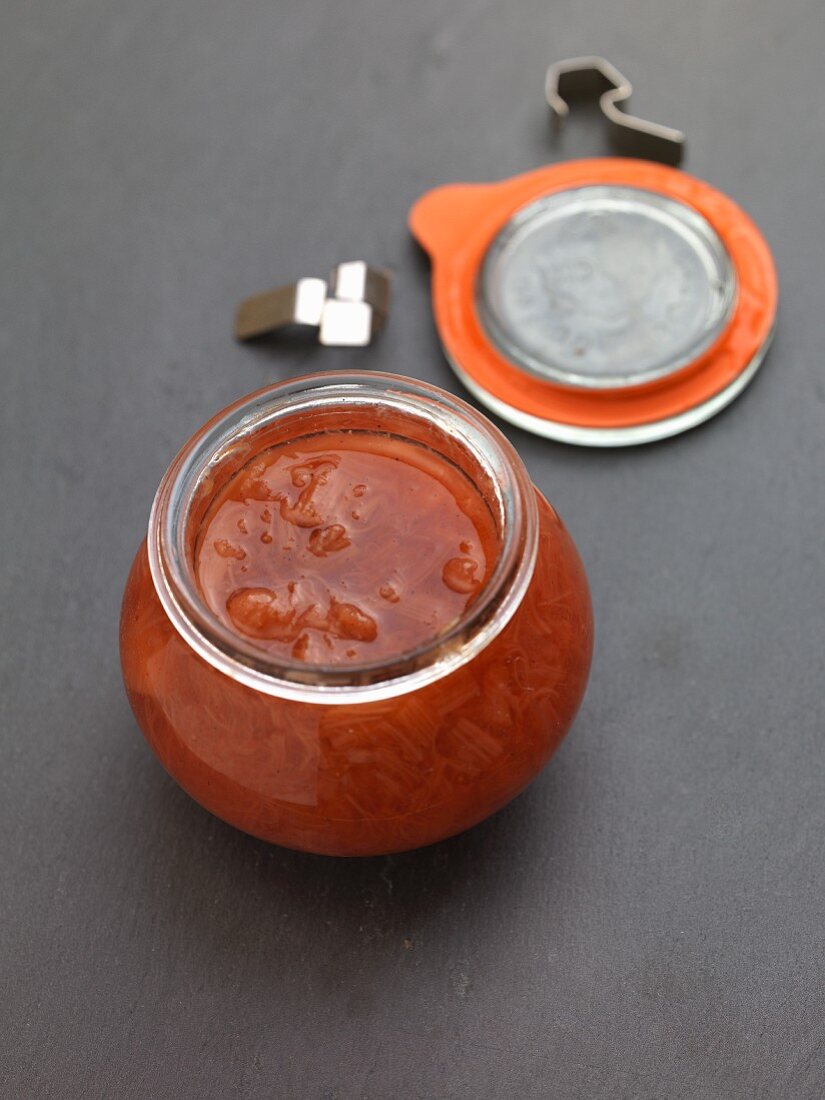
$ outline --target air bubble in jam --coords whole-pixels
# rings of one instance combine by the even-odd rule
[[[453,626],[476,597],[496,559],[498,534],[486,501],[461,471],[419,445],[375,432],[326,432],[263,450],[219,491],[203,521],[196,546],[196,571],[203,596],[213,612],[239,634],[280,657],[321,665],[380,660],[415,649]],[[246,570],[242,579],[236,563],[242,556]],[[353,497],[365,501],[353,510]]]

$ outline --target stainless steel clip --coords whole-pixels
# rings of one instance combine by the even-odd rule
[[[685,135],[676,129],[644,120],[624,112],[619,105],[627,101],[633,90],[630,82],[607,59],[596,56],[588,56],[562,60],[550,66],[547,71],[545,85],[546,97],[556,123],[559,127],[569,115],[568,100],[599,96],[600,109],[609,123],[612,139],[623,152],[675,165],[681,161],[685,145]]]
[[[336,265],[328,282],[318,278],[307,278],[246,299],[239,304],[235,317],[234,334],[238,340],[245,341],[268,334],[290,325],[303,325],[317,328],[319,343],[328,346],[366,346],[383,325],[389,310],[391,276],[390,271],[374,268],[363,261],[350,261]]]

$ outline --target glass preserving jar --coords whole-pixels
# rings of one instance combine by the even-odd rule
[[[370,855],[401,851],[434,842],[474,825],[511,800],[541,769],[568,730],[585,690],[592,650],[592,615],[586,578],[574,544],[556,513],[535,488],[513,447],[486,419],[464,402],[430,385],[387,374],[360,372],[309,376],[266,388],[229,406],[198,431],[173,461],[156,494],[147,535],[128,577],[121,617],[121,662],[128,697],[146,739],[168,772],[200,805],[243,831],[286,847],[334,855]]]

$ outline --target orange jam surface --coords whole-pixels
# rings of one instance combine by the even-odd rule
[[[496,560],[498,535],[494,519],[478,490],[459,469],[421,445],[379,433],[332,431],[264,449],[239,470],[216,496],[202,522],[195,548],[196,575],[206,604],[225,624],[275,655],[321,665],[380,660],[407,652],[445,632],[460,618],[483,585]]]

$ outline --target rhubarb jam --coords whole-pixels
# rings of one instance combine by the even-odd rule
[[[147,541],[138,552],[126,587],[121,620],[121,655],[127,693],[143,733],[166,769],[201,805],[231,824],[267,841],[318,853],[355,856],[394,852],[437,841],[477,823],[513,798],[540,770],[568,730],[585,690],[592,648],[592,620],[587,583],[576,549],[556,513],[534,488],[511,445],[475,410],[446,393],[408,379],[368,373],[313,376],[272,387],[231,406],[203,428],[181,451],[158,489]]]
[[[419,647],[458,621],[484,583],[498,543],[490,511],[467,477],[454,466],[434,461],[431,452],[406,441],[369,433],[325,432],[302,441],[273,447],[248,462],[219,493],[203,523],[196,552],[198,579],[206,603],[219,618],[269,652],[321,665],[387,658]]]

